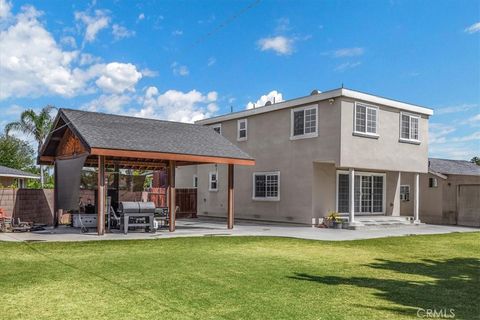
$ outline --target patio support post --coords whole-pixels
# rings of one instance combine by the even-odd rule
[[[175,231],[176,217],[176,209],[175,186],[175,171],[176,161],[172,160],[169,161],[168,172],[168,178],[169,184],[168,193],[169,197],[168,202],[169,226],[169,230],[170,232],[174,232]]]
[[[419,214],[419,173],[415,173],[414,178],[414,223],[420,223]]]
[[[98,235],[104,235],[105,229],[105,202],[106,198],[105,189],[105,156],[98,156],[98,166],[97,201],[97,231]]]
[[[353,225],[355,222],[355,207],[354,202],[355,200],[354,187],[355,171],[352,167],[349,170],[349,225]]]
[[[234,165],[232,164],[228,164],[228,196],[227,227],[229,229],[233,229],[234,225]]]

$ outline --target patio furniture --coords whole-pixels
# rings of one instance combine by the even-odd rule
[[[169,225],[169,220],[168,207],[159,207],[161,208],[156,208],[155,213],[155,220],[159,222],[159,228],[166,227],[170,226]]]
[[[19,218],[12,220],[12,231],[15,232],[27,232],[31,231],[33,224],[33,222],[29,222],[21,221],[21,219]]]

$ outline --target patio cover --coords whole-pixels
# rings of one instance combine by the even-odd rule
[[[116,173],[121,168],[151,170],[168,169],[168,198],[170,231],[175,231],[175,168],[184,165],[211,164],[228,164],[227,213],[227,225],[229,229],[233,228],[234,214],[234,165],[255,165],[255,160],[235,145],[209,127],[200,125],[91,112],[66,109],[60,109],[49,134],[39,153],[39,163],[52,165],[64,159],[71,159],[81,156],[85,158],[84,166],[98,167],[97,192],[98,196],[97,225],[98,234],[103,235],[105,226],[104,219],[106,194],[105,179],[107,167],[113,167]],[[58,190],[58,185],[56,185],[55,215],[59,211]],[[72,194],[70,201],[75,198]]]

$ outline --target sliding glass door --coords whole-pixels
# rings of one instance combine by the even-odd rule
[[[367,173],[356,173],[354,183],[354,208],[356,213],[384,213],[385,178],[385,174]],[[341,213],[345,213],[349,212],[349,196],[350,192],[349,187],[349,173],[347,172],[339,171],[337,178],[337,211]]]

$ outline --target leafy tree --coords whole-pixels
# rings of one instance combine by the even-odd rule
[[[23,170],[28,170],[34,166],[34,152],[32,147],[27,143],[21,140],[14,137],[4,135],[0,135],[0,165],[16,169]]]
[[[471,161],[472,163],[476,163],[475,164],[480,166],[480,157],[476,156],[472,158]]]
[[[18,131],[33,137],[38,144],[37,149],[38,155],[40,152],[40,150],[49,132],[53,122],[53,118],[51,117],[50,113],[54,107],[52,106],[46,106],[37,114],[34,110],[30,109],[23,111],[20,117],[19,121],[8,123],[5,127],[5,134],[8,136],[11,131]],[[43,165],[40,166],[41,178],[41,186],[44,187],[44,169]]]

